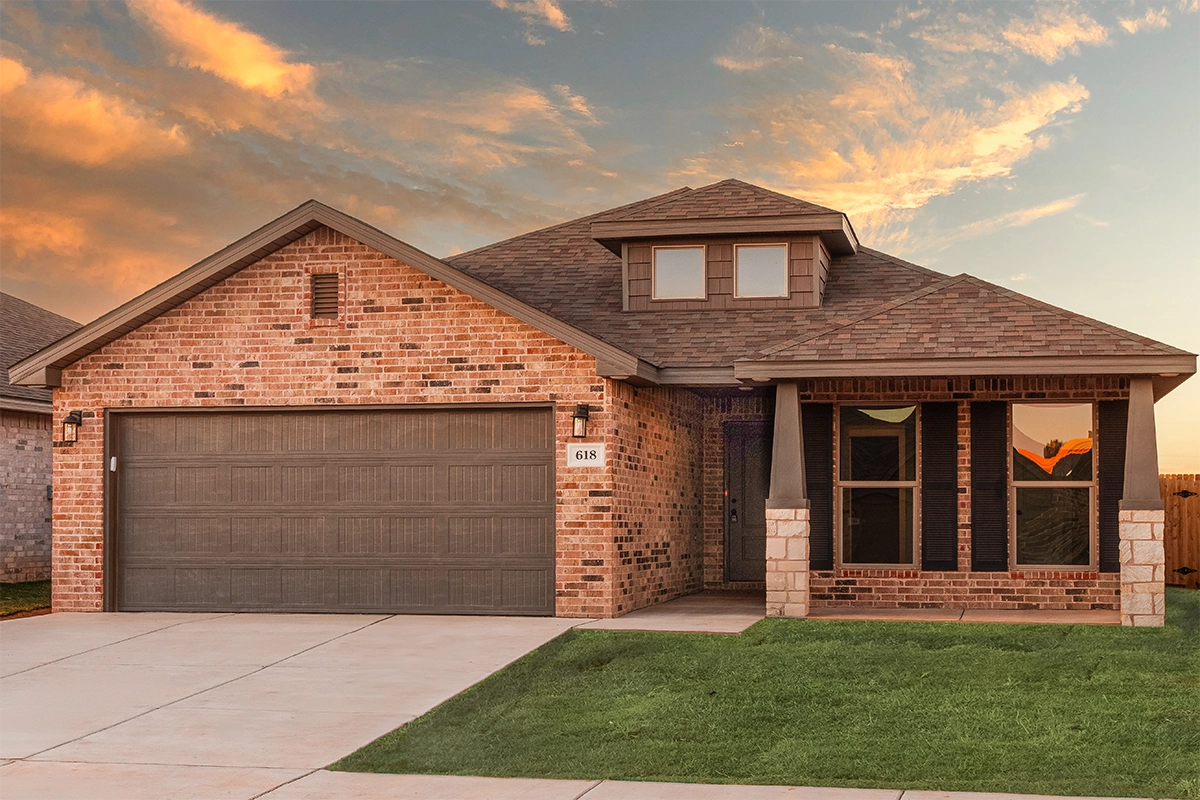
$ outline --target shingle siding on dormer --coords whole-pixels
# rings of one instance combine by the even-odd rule
[[[626,286],[625,310],[634,312],[657,311],[696,311],[714,309],[742,309],[814,308],[819,306],[828,272],[830,259],[827,249],[817,236],[716,237],[715,238],[628,243],[624,246]],[[652,253],[654,246],[669,245],[704,245],[706,253],[707,298],[694,300],[657,300],[653,298]],[[734,247],[739,244],[787,244],[789,249],[789,298],[739,298],[735,296]]]

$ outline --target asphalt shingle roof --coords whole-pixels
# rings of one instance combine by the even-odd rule
[[[8,378],[8,367],[81,327],[78,323],[8,294],[0,292],[0,396],[18,399],[49,402],[52,398],[49,390],[11,385]]]
[[[755,360],[778,361],[908,359],[1016,356],[1048,356],[1171,354],[1184,352],[1167,345],[1058,308],[970,276],[962,274],[898,298],[834,328],[767,349]]]
[[[621,259],[591,238],[590,223],[616,220],[671,219],[831,213],[826,209],[731,179],[696,190],[687,188],[547,228],[445,259],[448,263],[543,311],[660,367],[726,367],[738,360],[866,359],[1058,355],[1183,354],[1180,350],[1018,294],[969,276],[950,277],[861,246],[855,255],[833,257],[822,306],[814,309],[727,310],[623,312]]]
[[[624,221],[706,219],[752,217],[795,216],[841,213],[836,211],[734,179],[729,179],[694,190],[687,189],[662,201],[638,205],[608,219]]]

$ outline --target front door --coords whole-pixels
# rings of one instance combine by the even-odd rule
[[[766,522],[765,505],[769,488],[772,440],[772,425],[768,422],[733,422],[725,425],[726,460],[725,538],[726,544],[726,577],[728,581],[765,581]]]

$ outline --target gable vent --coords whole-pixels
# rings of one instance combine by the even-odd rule
[[[337,319],[339,310],[339,275],[335,273],[312,274],[311,293],[312,300],[311,309],[311,316],[315,319]]]

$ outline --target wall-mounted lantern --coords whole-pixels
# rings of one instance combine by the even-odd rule
[[[587,423],[589,416],[589,406],[586,404],[577,404],[573,417],[573,431],[572,436],[575,438],[584,438],[587,434]]]
[[[63,430],[62,441],[68,443],[74,443],[78,441],[78,432],[83,420],[82,411],[72,411],[66,415],[63,421]]]

